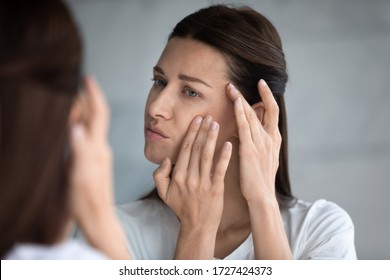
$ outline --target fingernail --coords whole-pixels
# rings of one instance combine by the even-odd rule
[[[204,123],[207,124],[211,122],[212,118],[210,115],[207,115],[205,119],[204,118]]]
[[[163,163],[162,161],[161,165],[163,168],[167,163],[167,158],[164,158]]]
[[[229,85],[231,92],[234,96],[237,96],[238,95],[238,91],[235,86],[231,83]]]
[[[267,85],[268,84],[264,81],[266,80],[261,79],[260,82],[261,86],[266,87]]]
[[[202,121],[202,117],[201,116],[197,116],[195,119],[195,124],[200,124]]]
[[[224,147],[225,150],[229,151],[232,147],[232,146],[231,142],[225,142]]]
[[[74,125],[73,125],[71,130],[72,136],[72,137],[74,140],[78,140],[84,137],[85,133],[84,129],[80,124],[76,124]]]
[[[212,122],[211,124],[211,128],[210,126],[211,130],[216,130],[218,127],[219,126],[217,122]]]

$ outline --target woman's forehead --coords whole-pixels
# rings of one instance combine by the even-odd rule
[[[227,79],[227,64],[224,55],[216,49],[201,42],[188,38],[181,38],[175,37],[169,40],[159,60],[157,65],[165,71],[163,72],[181,72],[186,71],[183,74],[191,76],[199,76],[205,79]]]

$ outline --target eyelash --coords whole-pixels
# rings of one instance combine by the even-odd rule
[[[201,97],[201,96],[198,92],[191,89],[189,88],[187,88],[183,90],[183,93],[187,96],[191,98]],[[158,78],[154,77],[153,79],[152,77],[153,85],[153,86],[160,87],[165,87],[167,84],[167,82],[160,78]]]
[[[165,87],[167,83],[162,79],[158,78],[152,78],[153,84],[154,86],[159,87]],[[160,81],[161,83],[162,81],[163,85],[159,84]]]
[[[191,98],[195,98],[200,97],[200,94],[197,92],[191,89],[187,88],[188,89],[184,89],[183,92],[185,95]],[[195,95],[192,95],[193,94]]]

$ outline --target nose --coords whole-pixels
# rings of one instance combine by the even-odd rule
[[[155,90],[152,88],[150,92],[147,100],[146,111],[148,115],[156,119],[162,118],[163,119],[168,119],[172,118],[173,112],[172,110],[174,106],[174,97],[171,90],[166,86],[163,90],[159,91]]]

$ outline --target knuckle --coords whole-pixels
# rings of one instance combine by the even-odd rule
[[[275,102],[271,108],[270,107],[271,112],[278,115],[280,110],[278,104],[277,106],[276,100]]]
[[[249,124],[246,122],[242,122],[241,124],[240,122],[239,129],[240,129],[245,132],[250,130]]]
[[[200,151],[202,147],[202,146],[199,142],[195,142],[192,148],[193,151]]]
[[[180,172],[174,172],[172,175],[172,181],[179,185],[179,186],[184,184],[182,183],[186,181],[185,180],[183,174]]]
[[[190,141],[185,141],[182,145],[182,150],[185,151],[190,151],[192,147],[192,145]]]
[[[216,169],[213,175],[213,179],[218,182],[221,181],[223,182],[225,171],[224,173],[224,169],[223,171],[221,167],[220,169]]]
[[[188,187],[193,188],[197,186],[198,184],[198,183],[197,179],[192,176],[190,176],[186,178],[185,182]]]
[[[208,153],[204,152],[201,154],[201,161],[208,161],[212,158],[211,157]]]
[[[278,130],[276,137],[278,143],[281,144],[283,140],[281,135],[279,131]]]

